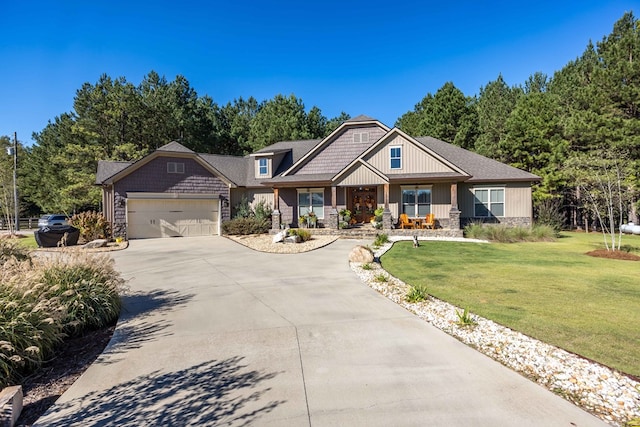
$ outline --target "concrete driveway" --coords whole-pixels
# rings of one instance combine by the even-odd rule
[[[347,254],[358,241],[342,239],[325,248],[296,256],[258,253],[218,236],[205,238],[134,240],[126,251],[113,253],[118,268],[129,281],[130,293],[125,299],[125,309],[111,344],[93,366],[66,392],[38,424],[44,426],[173,426],[196,425],[323,426],[597,426],[606,425],[594,417],[413,316],[360,282],[348,267]]]

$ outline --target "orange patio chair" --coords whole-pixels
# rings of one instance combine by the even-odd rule
[[[401,229],[410,228],[415,228],[415,225],[412,220],[409,219],[408,215],[403,213],[404,214],[401,214],[399,218],[400,222],[400,227]]]
[[[426,218],[424,223],[422,223],[422,228],[433,229],[435,229],[435,215],[432,213],[426,215]]]

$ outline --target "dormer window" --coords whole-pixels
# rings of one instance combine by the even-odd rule
[[[172,174],[184,174],[185,172],[185,165],[184,163],[176,162],[167,162],[167,173]]]
[[[402,167],[402,147],[400,146],[392,146],[394,147],[390,147],[390,169],[401,169]]]
[[[354,132],[353,135],[353,142],[356,143],[364,143],[369,142],[369,132]]]
[[[260,158],[259,161],[259,175],[264,176],[264,175],[268,175],[268,162],[267,158]]]

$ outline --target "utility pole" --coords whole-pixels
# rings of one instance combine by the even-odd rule
[[[14,145],[13,149],[14,159],[13,180],[14,198],[14,204],[15,226],[15,232],[19,231],[19,209],[18,200],[17,177],[17,157],[18,153],[17,152],[18,148],[17,143],[17,132],[14,132]]]

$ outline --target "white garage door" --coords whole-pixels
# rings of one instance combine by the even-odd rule
[[[218,234],[218,212],[219,200],[203,199],[128,199],[127,206],[128,238],[178,237],[201,236]]]

